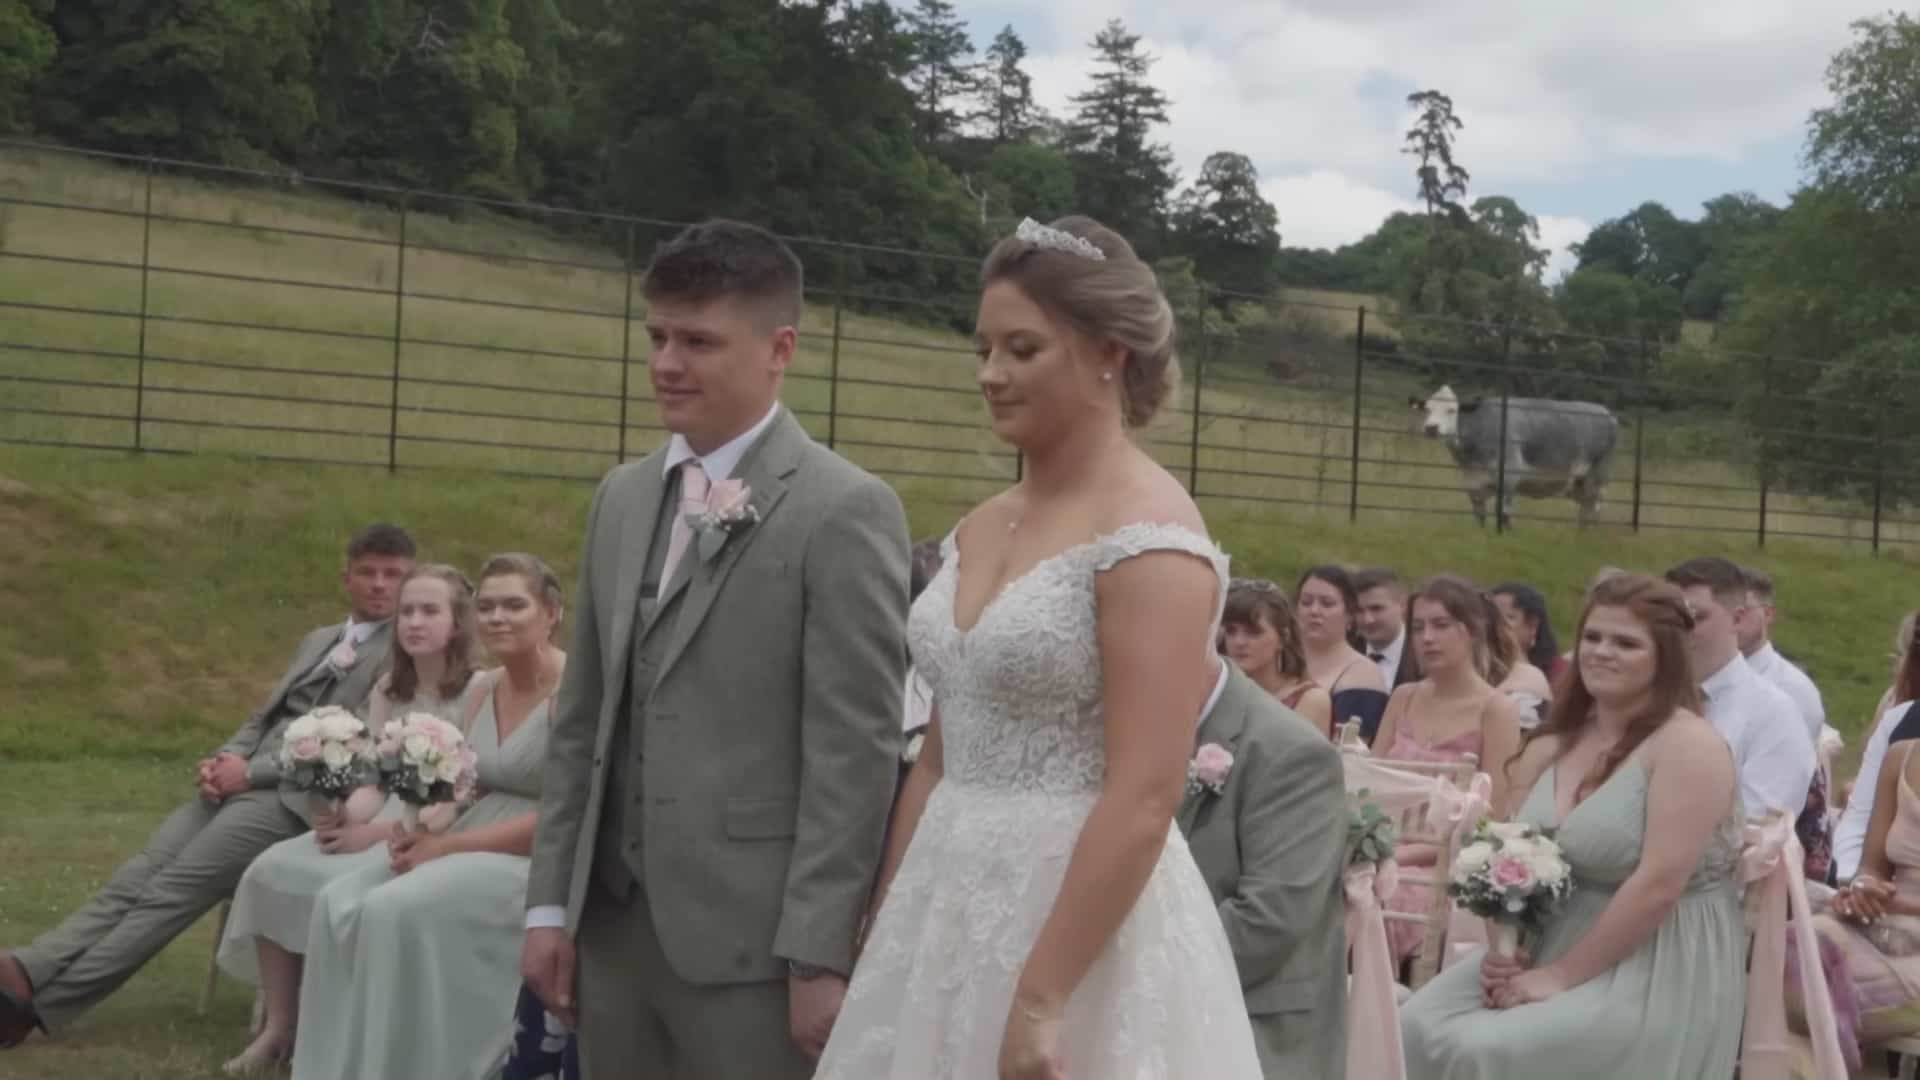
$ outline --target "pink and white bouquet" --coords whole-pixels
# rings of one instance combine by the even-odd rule
[[[403,820],[408,830],[417,826],[420,809],[436,804],[463,801],[472,794],[476,781],[476,755],[456,726],[430,714],[415,712],[387,722],[376,746],[380,787],[403,802]]]
[[[1545,920],[1574,889],[1571,871],[1551,831],[1519,822],[1483,821],[1456,855],[1450,873],[1448,893],[1457,906],[1488,920],[1490,948],[1496,955],[1514,955],[1522,931],[1538,931]]]
[[[351,712],[338,706],[323,706],[292,721],[285,730],[279,752],[283,788],[306,792],[318,803],[335,804],[346,798],[352,791],[377,779],[377,768],[372,755],[372,741],[365,724]]]

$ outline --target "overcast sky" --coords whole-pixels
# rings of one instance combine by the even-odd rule
[[[1284,244],[1327,248],[1359,239],[1395,209],[1413,208],[1412,160],[1397,152],[1410,116],[1403,99],[1416,89],[1437,88],[1451,95],[1465,126],[1456,157],[1472,174],[1470,197],[1506,193],[1540,219],[1556,277],[1569,263],[1564,249],[1596,223],[1654,198],[1685,217],[1697,216],[1700,202],[1725,191],[1750,190],[1779,203],[1796,186],[1807,112],[1826,100],[1822,76],[1832,54],[1849,41],[1852,19],[1885,11],[1891,0],[1462,0],[1041,0],[954,0],[980,50],[1008,23],[1025,39],[1041,104],[1063,113],[1092,68],[1089,43],[1108,17],[1121,17],[1159,59],[1153,81],[1174,99],[1163,137],[1189,179],[1210,152],[1233,149],[1251,156],[1279,213]]]

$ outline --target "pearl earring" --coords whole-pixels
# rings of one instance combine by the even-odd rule
[[[1113,377],[1113,373],[1110,371],[1102,371],[1101,378],[1103,382],[1110,382]]]

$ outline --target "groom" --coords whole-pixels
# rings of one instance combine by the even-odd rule
[[[412,566],[416,548],[405,530],[379,523],[361,530],[349,541],[343,582],[351,602],[351,618],[309,632],[265,704],[214,755],[200,762],[195,773],[199,796],[176,810],[150,837],[144,850],[121,865],[104,888],[67,919],[22,950],[0,956],[0,1046],[16,1045],[35,1026],[62,1026],[111,993],[176,936],[231,892],[249,863],[271,844],[305,831],[305,800],[280,793],[279,746],[286,723],[322,705],[339,705],[359,712],[389,660],[392,619],[401,581]]]
[[[618,466],[604,479],[590,512],[569,666],[559,693],[530,875],[523,975],[549,1009],[576,1028],[588,1078],[803,1080],[824,1044],[844,995],[858,925],[877,869],[899,756],[909,539],[901,503],[886,485],[813,442],[777,400],[802,313],[801,265],[785,244],[754,226],[718,221],[692,227],[658,250],[642,282],[652,349],[650,376],[669,441],[642,462]]]

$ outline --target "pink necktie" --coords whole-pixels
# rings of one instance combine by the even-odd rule
[[[689,515],[697,515],[704,511],[709,491],[709,480],[702,466],[697,459],[691,459],[680,465],[680,482],[681,486],[679,509],[670,527],[669,546],[661,566],[659,594],[664,597],[668,584],[673,581],[675,570],[692,537],[692,528],[688,520]]]

